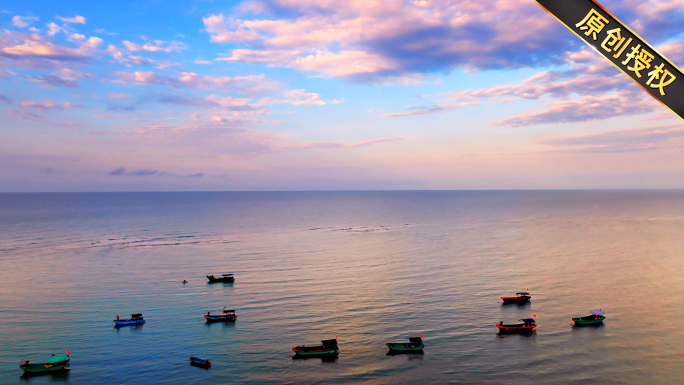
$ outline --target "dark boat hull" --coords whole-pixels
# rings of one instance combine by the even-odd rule
[[[522,326],[521,324],[520,326],[516,325],[504,325],[496,324],[497,330],[498,328],[499,333],[530,333],[534,331],[537,326],[536,324],[534,325]]]
[[[531,296],[527,296],[525,297],[501,297],[502,300],[504,304],[510,304],[519,303],[517,304],[529,302],[531,298]]]
[[[295,348],[291,349],[295,354],[295,356],[300,357],[319,357],[332,356],[336,356],[339,354],[339,350],[335,349],[331,349],[316,351],[301,351],[295,350]]]
[[[395,353],[418,353],[423,352],[424,345],[413,346],[407,343],[386,343],[386,345],[389,349],[390,352]]]
[[[232,283],[236,280],[235,279],[234,277],[213,277],[207,276],[208,280],[208,283]]]
[[[205,315],[206,322],[235,322],[237,318],[238,317],[233,317],[213,316],[209,316]]]
[[[194,357],[190,357],[190,364],[193,366],[199,367],[205,369],[209,369],[211,366],[211,362],[208,360],[204,360]]]
[[[576,318],[572,318],[573,327],[574,326],[587,326],[598,325],[602,324],[606,317],[601,315],[602,316],[595,317],[597,316],[589,316]]]
[[[44,373],[60,371],[69,370],[69,360],[49,364],[48,363],[34,364],[23,364],[19,366],[26,373]]]
[[[116,326],[125,326],[136,325],[140,325],[145,323],[145,320],[116,320],[112,321],[114,322]]]

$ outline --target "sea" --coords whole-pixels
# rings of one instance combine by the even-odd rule
[[[0,384],[142,384],[683,384],[684,380],[684,191],[460,191],[13,193],[0,194]],[[22,361],[41,362],[70,350],[70,372],[26,377],[18,366]],[[337,337],[340,350],[338,358],[294,359],[291,347]],[[499,335],[495,323],[534,317],[539,327],[530,335]],[[423,335],[424,354],[388,355],[385,343]],[[608,319],[599,327],[573,327],[570,320],[600,308]],[[238,319],[233,323],[206,324],[202,314],[226,308],[235,309]],[[114,328],[113,318],[142,312],[147,322],[141,326]],[[503,305],[499,297],[529,290],[533,299],[526,305]],[[208,284],[206,274],[235,273],[234,284]],[[189,365],[189,356],[211,359],[213,366],[209,371]]]

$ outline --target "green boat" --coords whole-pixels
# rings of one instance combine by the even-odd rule
[[[338,344],[336,339],[330,339],[321,341],[321,345],[311,346],[306,346],[302,345],[293,347],[291,350],[295,353],[295,357],[303,358],[304,357],[336,356],[339,352]]]
[[[386,343],[390,353],[412,353],[423,352],[424,344],[422,340],[422,334],[421,337],[409,337],[407,342],[401,343]]]
[[[593,310],[590,315],[576,318],[572,318],[573,325],[578,326],[593,325],[602,324],[606,318],[603,311],[599,310]]]
[[[33,373],[50,372],[63,370],[67,370],[70,364],[69,363],[70,361],[68,353],[67,355],[55,356],[50,357],[46,363],[31,364],[28,360],[19,366],[27,373]]]

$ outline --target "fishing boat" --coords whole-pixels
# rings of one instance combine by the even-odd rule
[[[135,314],[131,314],[131,317],[127,319],[121,319],[117,314],[117,317],[113,322],[118,326],[137,325],[146,323],[141,313],[137,313]]]
[[[297,357],[307,357],[330,356],[336,355],[340,352],[337,343],[337,339],[330,339],[328,340],[322,340],[321,345],[313,346],[296,346],[291,349]]]
[[[578,326],[593,325],[602,324],[606,318],[603,311],[599,310],[593,310],[590,315],[576,318],[572,318],[572,323],[574,326]]]
[[[23,362],[19,367],[19,368],[23,369],[25,373],[38,373],[59,371],[64,370],[68,370],[70,360],[68,352],[66,355],[54,356],[50,357],[46,363],[41,363],[31,364],[28,360]]]
[[[237,318],[236,313],[235,315],[235,310],[229,310],[224,307],[224,308],[220,314],[212,314],[208,311],[204,316],[207,322],[234,322]]]
[[[208,277],[209,283],[216,283],[220,282],[227,283],[232,283],[235,281],[234,274],[230,273],[226,274],[223,274],[219,276],[218,275],[216,276],[212,274],[206,276]]]
[[[423,351],[424,345],[422,339],[422,335],[419,337],[408,337],[407,342],[395,343],[385,343],[391,353],[418,353]]]
[[[506,304],[519,303],[517,304],[528,302],[531,298],[531,297],[530,293],[526,292],[519,292],[514,296],[510,297],[504,296],[500,297],[505,305]]]
[[[201,368],[208,369],[211,367],[211,363],[209,359],[205,360],[195,357],[190,357],[190,364],[193,366],[199,367]]]
[[[519,333],[532,332],[537,326],[535,319],[531,318],[519,319],[523,323],[509,324],[504,324],[503,321],[495,325],[500,333]]]

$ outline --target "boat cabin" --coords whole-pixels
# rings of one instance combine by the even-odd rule
[[[137,313],[135,314],[131,314],[131,319],[133,320],[142,319],[143,317],[142,313]]]
[[[338,347],[336,339],[331,339],[327,340],[323,340],[322,339],[321,344],[324,348],[335,349]]]
[[[536,324],[536,323],[535,319],[531,318],[526,318],[524,319],[520,319],[524,324],[526,326],[530,326]]]
[[[516,295],[516,297],[526,297],[530,296],[530,293],[528,292],[517,292]]]
[[[409,345],[414,346],[422,346],[423,344],[422,338],[420,337],[409,337],[408,340]]]

